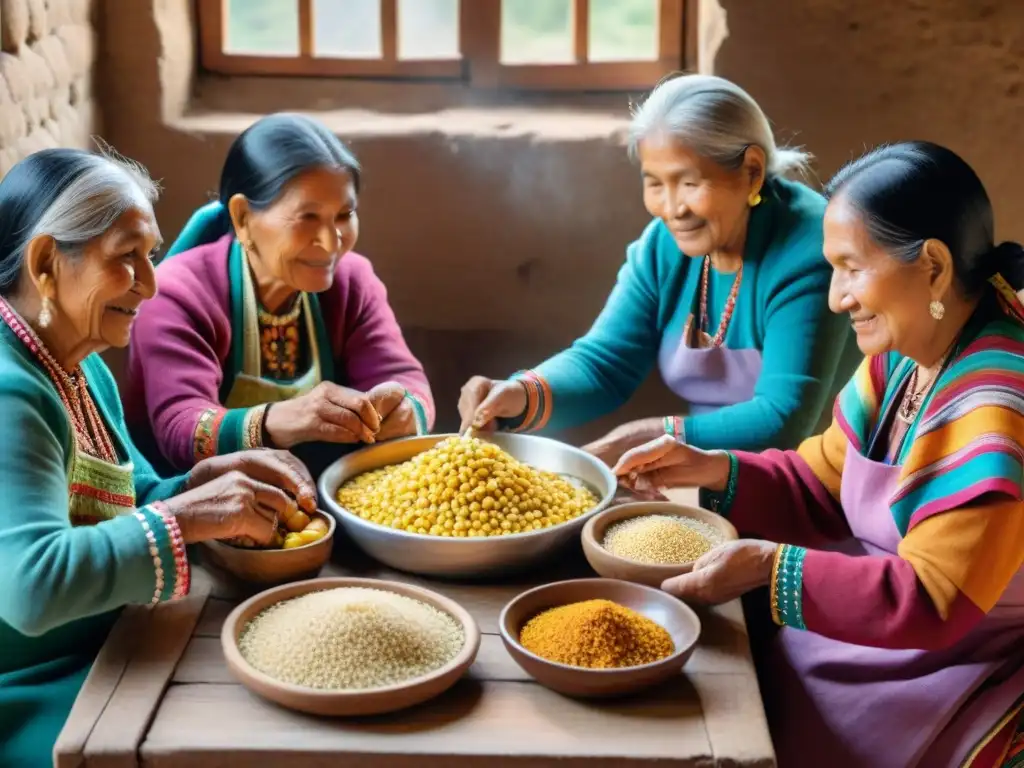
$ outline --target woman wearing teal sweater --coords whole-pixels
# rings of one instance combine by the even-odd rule
[[[243,536],[268,542],[280,515],[315,506],[315,489],[307,473],[293,458],[270,451],[252,451],[212,458],[196,465],[189,475],[162,481],[129,440],[114,379],[97,353],[110,346],[125,347],[138,306],[156,292],[151,258],[160,238],[152,209],[156,188],[139,167],[77,150],[55,149],[36,153],[15,166],[0,183],[0,409],[7,432],[0,446],[0,555],[4,576],[0,590],[0,768],[50,765],[53,746],[90,667],[121,607],[127,604],[156,604],[186,596],[191,575],[185,545],[202,540]]]
[[[776,147],[768,121],[756,102],[738,86],[717,77],[687,75],[662,83],[635,113],[631,129],[631,149],[640,161],[645,206],[655,219],[631,246],[607,304],[587,335],[538,367],[502,382],[474,376],[463,388],[459,404],[464,428],[502,426],[518,431],[567,428],[594,420],[625,404],[656,365],[669,388],[688,404],[688,413],[630,422],[616,429],[586,448],[612,465],[627,450],[667,432],[701,449],[791,448],[809,434],[860,358],[848,322],[829,313],[827,302],[831,271],[822,254],[822,222],[826,203],[818,193],[784,176],[805,170],[806,154]]]

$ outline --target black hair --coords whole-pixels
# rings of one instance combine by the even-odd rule
[[[157,195],[156,187],[142,167],[115,154],[94,154],[80,149],[52,148],[32,153],[16,164],[0,182],[0,295],[9,296],[17,287],[23,265],[25,245],[40,234],[51,235],[65,255],[74,255],[85,244],[106,232],[125,211],[132,207],[154,202]]]
[[[344,169],[350,174],[356,193],[360,191],[361,169],[359,162],[342,141],[316,120],[296,113],[274,113],[258,120],[235,138],[229,149],[222,169],[218,194],[219,207],[198,217],[193,229],[189,225],[169,252],[174,253],[200,244],[212,242],[232,231],[233,227],[228,207],[230,199],[236,194],[242,194],[254,210],[262,210],[272,205],[287,185],[299,175],[314,168]]]
[[[351,175],[355,189],[359,192],[361,171],[359,163],[344,143],[319,122],[301,115],[289,113],[278,113],[262,118],[244,131],[233,141],[224,163],[220,180],[219,199],[225,208],[233,195],[243,194],[254,209],[261,210],[271,205],[289,182],[302,173],[317,167],[343,169]]]
[[[1011,241],[995,246],[992,206],[983,184],[970,166],[952,150],[929,142],[915,141],[881,146],[843,167],[826,186],[825,193],[830,198],[840,197],[861,213],[870,236],[895,258],[908,263],[917,260],[924,242],[933,238],[944,243],[951,252],[956,276],[968,294],[976,294],[993,275],[1000,272],[1017,291],[1024,287],[1024,247]]]

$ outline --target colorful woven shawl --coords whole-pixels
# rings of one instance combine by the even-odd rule
[[[1002,279],[998,278],[959,338],[950,361],[925,400],[900,455],[900,482],[889,504],[901,535],[928,516],[964,506],[984,494],[996,492],[1021,500],[1024,477],[1024,308]],[[866,359],[836,401],[834,417],[850,442],[850,446],[865,456],[879,426],[880,415],[886,412],[915,363],[911,360],[893,352]]]

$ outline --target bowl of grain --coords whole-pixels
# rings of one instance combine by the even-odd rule
[[[631,502],[607,509],[590,519],[581,531],[581,540],[585,556],[592,568],[601,576],[658,587],[667,579],[690,572],[696,560],[715,546],[739,538],[733,525],[720,515],[695,507],[667,502]]]
[[[245,582],[258,585],[275,585],[293,581],[301,581],[316,577],[331,557],[337,521],[330,515],[320,510],[307,517],[304,513],[300,513],[305,520],[303,526],[311,534],[307,540],[289,538],[303,536],[308,532],[300,528],[299,532],[291,532],[283,527],[276,537],[279,541],[267,547],[248,546],[224,541],[208,541],[200,543],[204,561],[225,572]]]
[[[353,578],[322,578],[280,586],[260,593],[236,607],[224,622],[220,640],[229,669],[244,686],[261,696],[290,709],[318,715],[339,716],[373,715],[404,709],[436,697],[455,684],[475,660],[480,644],[480,629],[470,614],[455,602],[431,590],[395,582]]]
[[[677,676],[693,652],[702,630],[698,615],[684,603],[663,591],[628,582],[609,579],[581,579],[547,584],[522,593],[507,604],[499,617],[499,629],[504,645],[515,661],[540,684],[568,696],[587,698],[611,697],[633,693]]]
[[[437,435],[407,438],[374,445],[340,458],[320,476],[319,486],[321,501],[355,543],[374,559],[399,570],[436,577],[471,578],[522,570],[548,558],[577,537],[587,519],[606,507],[616,491],[616,480],[604,463],[582,450],[551,439],[531,435],[497,433],[481,436]]]

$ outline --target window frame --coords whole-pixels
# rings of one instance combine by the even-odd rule
[[[475,88],[510,90],[568,90],[613,91],[650,88],[665,76],[681,69],[694,70],[696,61],[696,11],[699,0],[659,0],[659,58],[648,61],[587,62],[589,0],[573,0],[575,62],[547,64],[505,64],[500,61],[501,19],[501,0],[461,0],[459,18],[459,59],[398,59],[397,0],[381,0],[382,57],[377,59],[320,57],[313,56],[314,37],[313,0],[297,0],[299,15],[299,52],[297,56],[272,56],[233,54],[223,51],[228,0],[196,0],[196,17],[198,22],[200,66],[206,71],[226,75],[249,76],[287,76],[453,82]]]

